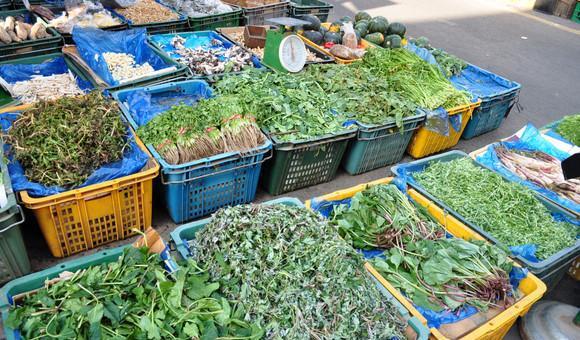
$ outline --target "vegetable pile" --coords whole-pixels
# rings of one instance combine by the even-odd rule
[[[508,149],[500,145],[494,148],[502,165],[522,179],[530,181],[543,188],[554,191],[560,195],[577,203],[580,203],[580,180],[576,179],[565,180],[559,160],[543,152],[537,151],[529,151]]]
[[[433,110],[441,107],[448,109],[470,103],[470,94],[464,91],[457,90],[443,75],[437,67],[426,62],[413,53],[404,49],[381,49],[375,48],[369,50],[363,59],[362,66],[369,68],[372,72],[381,77],[387,82],[391,90],[410,100],[421,107]]]
[[[46,31],[46,28],[43,23],[39,22],[32,24],[24,22],[22,17],[8,16],[2,20],[0,18],[0,46],[5,44],[16,43],[24,41],[43,39],[51,37],[52,35]]]
[[[138,25],[152,23],[172,21],[179,19],[179,15],[169,8],[153,0],[136,0],[134,4],[128,7],[115,9],[116,12],[131,21],[132,24]]]
[[[68,73],[56,74],[48,76],[36,75],[32,75],[31,79],[16,82],[10,86],[10,93],[12,94],[21,101],[26,104],[34,103],[40,100],[52,100],[67,96],[71,96],[82,95],[84,92],[80,89],[72,72],[68,71]]]
[[[448,162],[434,162],[422,172],[413,174],[414,179],[429,192],[467,220],[483,229],[505,245],[516,245],[533,244],[537,245],[536,257],[541,260],[545,259],[562,250],[575,244],[578,231],[577,227],[569,223],[556,221],[547,209],[536,197],[533,191],[521,185],[506,181],[499,175],[491,171],[477,166],[468,157]]]
[[[421,37],[416,39],[412,39],[411,42],[417,46],[429,50],[434,57],[441,68],[441,70],[445,76],[445,77],[449,78],[455,75],[460,75],[461,73],[468,65],[465,61],[441,49],[435,48],[430,45],[429,40],[425,37]]]
[[[363,266],[364,262],[361,256],[338,236],[337,231],[317,215],[303,208],[280,205],[241,205],[218,211],[207,225],[197,233],[192,241],[194,252],[193,257],[196,261],[207,264],[210,278],[220,283],[220,291],[227,299],[236,300],[245,311],[244,320],[255,323],[264,329],[267,338],[310,339],[387,339],[394,336],[403,337],[404,328],[394,307],[387,303]]]
[[[23,111],[3,137],[11,146],[11,152],[25,170],[26,175],[30,181],[37,182],[46,186],[57,186],[68,188],[80,185],[98,168],[105,164],[121,159],[125,150],[129,147],[127,136],[127,128],[121,119],[121,114],[114,102],[107,100],[96,90],[88,95],[62,98],[55,101],[42,101]]]
[[[199,17],[218,14],[228,13],[234,10],[230,5],[226,4],[219,0],[162,0],[161,2],[169,7],[174,8],[179,12],[191,17]]]
[[[219,338],[242,339],[258,339],[263,334],[256,325],[243,321],[243,315],[233,302],[221,297],[217,292],[221,285],[209,280],[209,275],[191,261],[177,271],[174,278],[169,278],[163,269],[163,262],[157,254],[148,254],[148,249],[128,247],[116,262],[89,267],[75,272],[64,272],[66,276],[26,297],[14,308],[10,310],[6,325],[19,330],[22,336],[29,339],[36,338],[97,339],[103,338],[118,339],[126,338],[139,339],[212,339]]]
[[[83,1],[72,6],[67,6],[67,10],[63,11],[60,16],[54,18],[44,17],[48,22],[48,26],[53,27],[62,33],[71,33],[74,26],[85,27],[95,27],[102,28],[114,26],[122,24],[122,21],[118,18],[113,16],[111,12],[104,8],[100,2]]]
[[[132,54],[111,52],[102,53],[102,56],[107,65],[109,71],[114,80],[120,83],[147,76],[155,71],[151,65],[147,62],[140,64],[136,64],[135,58]]]
[[[563,118],[556,128],[556,132],[566,139],[573,143],[575,145],[580,146],[580,113],[575,115],[570,115]]]
[[[265,143],[265,137],[255,123],[254,118],[244,112],[238,97],[228,96],[219,96],[215,98],[200,100],[196,106],[178,105],[157,116],[143,126],[139,128],[137,132],[144,142],[148,144],[153,144],[162,157],[170,164],[181,164],[226,152],[235,151],[247,151]]]

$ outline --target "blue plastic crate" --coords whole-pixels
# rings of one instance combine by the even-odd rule
[[[147,145],[148,149],[161,166],[160,186],[162,191],[166,207],[173,221],[180,223],[208,215],[223,207],[240,204],[248,203],[254,200],[262,164],[266,160],[271,156],[272,143],[267,139],[264,144],[245,153],[237,152],[230,152],[178,165],[169,164],[163,159],[152,145]],[[138,91],[149,94],[153,97],[164,98],[165,104],[172,93],[179,98],[188,98],[193,101],[211,96],[211,90],[206,82],[199,80],[191,80],[183,82],[123,90],[113,93],[113,97],[118,101],[125,116],[134,129],[145,123],[138,124],[127,101],[130,95]],[[169,108],[171,104],[160,105],[157,114]]]
[[[460,76],[454,76],[450,79],[457,88],[463,89],[468,91],[479,98],[482,102],[480,106],[474,110],[471,119],[468,123],[462,135],[462,139],[469,139],[497,129],[508,115],[513,107],[517,102],[521,85],[516,82],[508,80],[489,71],[480,68],[473,65],[469,65]]]

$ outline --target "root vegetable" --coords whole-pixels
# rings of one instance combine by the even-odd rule
[[[6,30],[2,27],[0,27],[0,41],[1,41],[6,44],[8,44],[12,43],[12,39],[11,37]]]
[[[18,22],[17,21],[15,28],[16,35],[22,40],[27,40],[27,39],[29,35],[29,31],[24,23]]]
[[[11,16],[7,16],[4,22],[4,29],[7,31],[14,31],[15,25],[15,21],[14,17]]]

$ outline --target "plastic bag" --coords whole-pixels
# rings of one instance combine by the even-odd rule
[[[342,25],[342,27],[344,34],[342,40],[342,44],[347,47],[351,49],[356,49],[358,45],[357,40],[357,38],[353,27],[352,22],[347,22]]]

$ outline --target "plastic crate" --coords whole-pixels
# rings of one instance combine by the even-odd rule
[[[192,256],[192,250],[188,242],[195,238],[195,234],[211,221],[211,217],[180,226],[170,233],[171,239],[182,258],[186,259]],[[378,289],[390,303],[394,304],[399,312],[400,318],[407,323],[407,334],[410,339],[417,339],[424,340],[428,339],[428,330],[419,319],[410,315],[408,309],[399,302],[392,294],[387,291],[383,285],[376,281]],[[297,198],[280,198],[262,203],[267,205],[282,204],[301,207],[304,206]],[[365,265],[365,268],[369,269],[369,265]]]
[[[108,9],[113,13],[127,22],[130,28],[145,28],[148,34],[158,34],[165,33],[178,32],[186,30],[189,28],[188,17],[179,13],[172,8],[156,0],[158,4],[166,8],[179,15],[179,19],[160,22],[152,22],[144,24],[134,24],[132,21],[113,9]]]
[[[415,130],[418,129],[425,119],[425,112],[420,112],[413,116],[405,118],[401,129],[397,128],[396,124],[392,123],[376,126],[372,126],[358,123],[358,133],[355,139],[349,142],[347,150],[343,158],[342,163],[343,168],[351,175],[355,175],[381,167],[399,162],[403,157],[405,151]]]
[[[532,273],[545,282],[549,290],[553,289],[564,275],[570,265],[575,258],[580,255],[580,240],[579,238],[573,246],[563,249],[559,252],[542,261],[534,263],[520,256],[513,256],[516,260],[529,269]],[[411,162],[408,164],[413,166],[412,169],[406,169],[405,174],[399,166],[395,166],[390,170],[398,176],[402,176],[412,177],[414,172],[421,172],[433,162],[446,162],[462,158],[467,158],[471,160],[473,164],[489,171],[491,171],[472,159],[465,153],[461,151],[452,151],[442,154]],[[480,227],[472,223],[449,207],[434,195],[428,192],[414,180],[408,183],[414,189],[433,202],[459,221],[478,233],[494,244],[503,245],[490,234],[486,232]],[[550,212],[563,214],[571,218],[575,217],[565,210],[537,195],[537,198]]]
[[[340,64],[350,64],[354,62],[362,60],[361,58],[349,60],[340,58],[332,55],[329,51],[311,41],[301,34],[298,34],[301,39],[305,42],[305,44],[316,48],[328,55],[335,58],[336,62]],[[365,39],[361,39],[360,45],[359,47],[363,49],[374,48],[377,46],[370,43]],[[328,28],[330,27],[331,23],[322,23],[321,26]]]
[[[254,149],[244,153],[238,152],[230,152],[178,165],[168,164],[152,145],[147,145],[148,149],[161,166],[160,184],[166,207],[173,221],[180,223],[208,215],[223,207],[247,203],[254,200],[259,179],[262,163],[268,159],[273,144],[267,139],[264,144]],[[133,128],[137,129],[138,125],[133,118],[125,100],[130,93],[136,91],[145,91],[152,94],[161,94],[176,91],[184,93],[191,93],[194,83],[206,83],[199,80],[192,80],[187,82],[173,83],[151,87],[127,90],[113,93],[113,97],[118,101],[125,116]]]
[[[259,6],[251,7],[247,7],[240,5],[238,1],[234,0],[227,0],[226,3],[240,6],[243,11],[242,24],[247,26],[248,25],[263,25],[268,24],[267,19],[277,18],[282,17],[287,17],[290,1],[282,1],[274,3]]]
[[[512,306],[486,322],[462,335],[460,339],[502,339],[509,330],[515,323],[518,317],[525,315],[532,305],[542,297],[546,290],[546,286],[534,275],[530,274],[520,282],[520,290],[524,296]],[[460,221],[446,214],[446,212],[415,190],[409,188],[408,193],[413,200],[428,210],[429,214],[445,227],[453,236],[468,240],[472,239],[483,240],[481,236]],[[349,198],[371,186],[391,183],[393,176],[338,191],[318,197],[319,200],[338,201]],[[399,301],[416,317],[427,326],[427,321],[419,311],[414,307],[412,303],[387,281],[371,266],[367,265],[369,272]],[[431,337],[438,339],[447,339],[437,328],[430,328]],[[306,208],[310,208],[311,201],[305,201]]]
[[[449,129],[449,136],[442,135],[436,132],[430,130],[425,127],[421,127],[415,132],[409,145],[407,151],[413,158],[419,158],[451,148],[457,144],[474,110],[482,103],[478,100],[477,102],[461,106],[448,110],[449,116],[461,114],[462,116],[461,127],[459,131],[455,131],[451,126]]]
[[[290,17],[300,18],[305,15],[313,15],[319,18],[323,22],[327,22],[330,12],[334,6],[331,4],[318,0],[292,0],[290,4]]]
[[[34,52],[41,50],[46,51],[58,52],[64,44],[64,40],[58,32],[52,28],[47,27],[46,30],[50,37],[34,40],[30,40],[19,42],[15,42],[4,45],[0,48],[0,61],[5,61],[34,55]],[[10,16],[23,18],[25,22],[34,23],[40,18],[35,14],[25,9],[19,9],[21,10],[0,11],[0,19],[4,20],[6,17]]]
[[[53,256],[58,257],[66,257],[114,241],[124,239],[135,234],[137,230],[142,231],[151,226],[152,202],[152,182],[159,172],[159,167],[140,140],[135,138],[137,145],[150,156],[149,161],[140,172],[127,176],[45,197],[35,198],[28,195],[27,191],[20,191],[20,198],[24,206],[34,213],[44,237]]]
[[[267,191],[272,195],[277,195],[332,180],[335,175],[347,146],[349,140],[356,135],[356,130],[346,130],[335,134],[300,142],[282,142],[274,135],[270,136],[274,145],[274,157],[266,163],[262,180]]]
[[[93,79],[71,58],[59,52],[60,53],[47,53],[36,56],[31,56],[3,62],[0,62],[0,65],[5,64],[39,64],[48,60],[59,57],[63,57],[70,71],[77,77],[90,82],[97,89],[97,85]],[[0,87],[0,108],[8,106],[19,105],[22,103],[18,100],[11,97],[10,93],[3,88]]]
[[[189,17],[189,27],[191,31],[197,31],[214,30],[218,28],[225,27],[234,27],[239,26],[242,20],[243,16],[243,10],[237,6],[233,6],[234,11],[226,13],[210,15],[198,17]]]
[[[575,9],[574,10],[570,19],[574,22],[579,23],[580,25],[580,3],[576,3]]]
[[[481,105],[474,110],[472,116],[460,138],[469,139],[494,130],[498,128],[506,117],[508,116],[511,110],[518,100],[521,87],[519,83],[505,79],[497,75],[493,75],[501,80],[506,85],[510,84],[510,88],[492,95],[484,96],[478,96],[481,101]],[[481,72],[491,74],[491,72],[482,69]]]
[[[4,1],[0,1],[0,11],[7,11],[12,9],[13,8],[12,3],[10,0],[2,0]]]
[[[24,221],[24,215],[21,209],[17,204],[15,195],[12,188],[9,173],[3,156],[0,160],[0,169],[5,192],[6,192],[7,202],[5,206],[0,209],[0,284],[31,272],[30,264],[26,248],[21,233],[20,226]],[[0,148],[4,148],[0,140]]]

